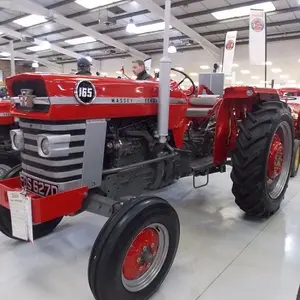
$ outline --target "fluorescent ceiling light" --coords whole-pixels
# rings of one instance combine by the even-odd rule
[[[0,56],[7,57],[9,57],[11,54],[7,52],[0,52]]]
[[[288,80],[287,82],[291,84],[297,83],[296,82],[296,80]]]
[[[188,75],[192,76],[198,76],[198,73],[194,72],[193,72]]]
[[[240,66],[236,63],[234,63],[233,62],[232,67],[237,68],[235,67],[239,67]]]
[[[88,9],[92,9],[96,7],[98,7],[108,5],[118,1],[118,0],[85,0],[76,0],[75,2],[80,5]]]
[[[240,7],[238,8],[230,9],[219,11],[212,13],[212,14],[216,19],[221,20],[232,18],[241,17],[246,16],[250,14],[250,9],[259,9],[263,10],[267,12],[275,11],[276,9],[274,5],[271,1],[267,2],[266,2],[254,5]]]
[[[175,69],[180,71],[184,71],[184,68],[182,67],[176,67]]]
[[[289,75],[285,74],[279,76],[281,77],[279,78],[284,79],[288,79],[289,77]]]
[[[27,49],[34,52],[43,51],[47,50],[51,48],[51,44],[48,41],[44,41],[40,43],[41,44],[35,46],[27,47]]]
[[[273,63],[271,61],[267,61],[265,64],[268,66],[271,66]]]
[[[225,77],[226,80],[232,80],[232,77],[230,76]]]
[[[241,70],[241,73],[244,74],[250,74],[250,71],[248,70]]]
[[[273,68],[272,71],[274,73],[281,73],[282,71],[282,69],[278,68]]]
[[[122,75],[122,71],[116,71],[116,74],[121,75]]]
[[[81,37],[72,39],[65,40],[66,43],[73,45],[77,45],[86,43],[95,42],[96,40],[96,39],[90,36],[85,36]]]
[[[200,69],[206,70],[210,68],[210,67],[206,65],[203,65],[199,67],[202,68]]]
[[[161,31],[164,30],[165,26],[165,22],[158,22],[160,23],[156,23],[142,26],[136,26],[135,33],[137,34],[141,34],[151,32]],[[170,24],[169,28],[171,29],[172,27]]]
[[[12,22],[24,27],[28,27],[43,23],[47,22],[47,19],[43,16],[33,14],[16,20]]]
[[[258,80],[256,79],[260,79],[260,76],[254,76],[256,75],[252,76],[251,75],[251,79]]]

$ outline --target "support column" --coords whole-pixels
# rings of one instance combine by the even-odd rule
[[[15,62],[14,47],[14,42],[12,41],[10,41],[10,46],[11,62],[11,76],[14,76],[16,73],[15,66]]]

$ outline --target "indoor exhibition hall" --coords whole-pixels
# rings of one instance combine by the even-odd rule
[[[0,0],[0,300],[300,300],[300,72],[300,0]]]

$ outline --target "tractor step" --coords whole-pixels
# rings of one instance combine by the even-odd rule
[[[226,165],[215,166],[213,162],[213,156],[209,156],[207,157],[196,160],[191,163],[191,167],[193,172],[193,184],[194,188],[200,188],[205,186],[208,185],[209,181],[209,175],[215,173],[221,173],[226,172]],[[204,184],[198,185],[196,183],[196,177],[200,177],[198,176],[206,176],[206,181]]]

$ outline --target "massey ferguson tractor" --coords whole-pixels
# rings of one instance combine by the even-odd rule
[[[296,88],[283,88],[278,90],[278,92],[282,101],[286,102],[291,110],[291,114],[292,116],[294,121],[295,133],[294,150],[293,155],[293,166],[291,172],[291,177],[295,177],[297,174],[299,170],[300,156],[300,89]]]
[[[203,95],[192,99],[180,87],[182,83],[162,86],[163,81],[136,81],[94,77],[40,74],[21,74],[7,79],[7,86],[13,102],[12,111],[13,116],[19,118],[19,128],[11,131],[12,147],[21,153],[22,165],[11,170],[0,183],[0,229],[7,237],[19,239],[21,234],[15,227],[15,213],[10,213],[16,199],[30,203],[33,226],[28,228],[36,239],[51,233],[65,216],[74,216],[86,210],[109,218],[96,239],[91,253],[88,270],[89,285],[96,300],[148,300],[157,290],[169,272],[177,251],[180,233],[179,219],[176,212],[169,203],[155,195],[155,191],[172,183],[181,177],[192,176],[195,189],[201,187],[199,177],[206,178],[212,173],[225,172],[227,161],[231,157],[233,187],[232,191],[238,206],[247,214],[260,217],[268,217],[278,210],[288,185],[292,161],[294,136],[293,120],[286,103],[281,101],[276,90],[250,87],[235,87],[227,88],[222,98],[212,95]],[[172,70],[183,74],[193,87],[189,94],[195,95],[195,85],[191,78],[183,72]],[[163,102],[162,92],[169,97]]]
[[[12,168],[19,164],[20,164],[19,152],[13,151],[11,147],[10,130],[15,129],[16,126],[14,118],[11,114],[10,110],[11,104],[9,99],[0,99],[0,179]]]

